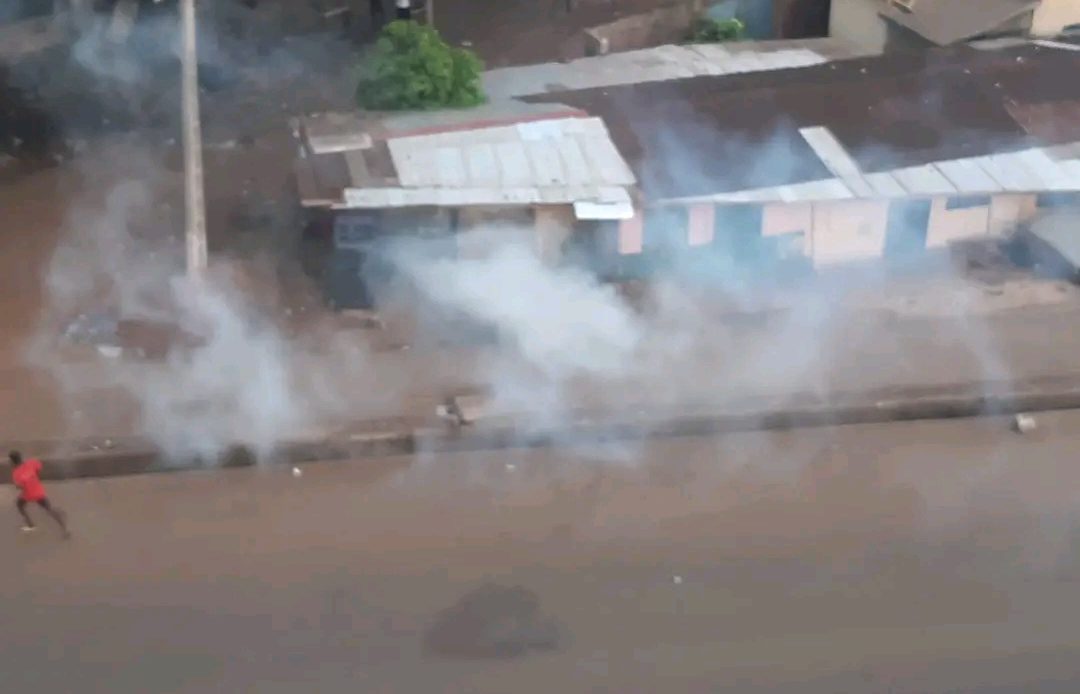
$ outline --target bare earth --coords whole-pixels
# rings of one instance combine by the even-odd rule
[[[1020,437],[995,420],[892,425],[656,442],[635,450],[508,452],[309,466],[299,479],[280,468],[56,484],[50,491],[72,516],[77,539],[64,544],[52,527],[21,537],[13,508],[0,547],[9,563],[0,578],[0,663],[6,691],[153,692],[643,692],[1076,692],[1080,683],[1080,571],[1075,452],[1080,441],[1080,412],[1041,416],[1036,433]],[[467,610],[450,608],[471,595]]]

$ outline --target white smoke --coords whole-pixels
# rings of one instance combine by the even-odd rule
[[[163,367],[128,371],[125,387],[140,399],[143,428],[165,451],[174,456],[196,456],[212,461],[231,445],[245,445],[261,457],[270,454],[275,444],[303,423],[304,417],[294,403],[286,345],[273,327],[250,319],[244,301],[226,281],[217,285],[177,277],[171,282],[172,294],[176,302],[178,327],[203,341],[196,349],[172,351]]]
[[[363,368],[367,353],[362,343],[326,341],[318,330],[287,340],[274,299],[253,278],[256,265],[220,259],[201,282],[183,276],[183,245],[179,243],[180,211],[161,202],[178,199],[178,183],[141,141],[106,145],[87,159],[82,179],[86,191],[69,203],[69,222],[43,278],[46,301],[39,334],[26,351],[31,363],[49,373],[59,387],[72,437],[132,431],[149,439],[172,459],[199,457],[210,463],[232,446],[243,445],[264,456],[280,442],[315,424],[356,411],[362,416],[365,401],[385,405],[397,396],[393,383],[373,387],[374,377]],[[86,322],[106,323],[101,331],[130,351],[121,358],[73,359],[62,336],[80,314]],[[145,348],[157,353],[140,355],[132,351]]]
[[[603,286],[586,273],[572,269],[547,267],[510,229],[477,230],[477,238],[462,242],[480,241],[488,249],[483,258],[442,259],[409,268],[418,286],[431,301],[446,308],[468,314],[472,318],[495,327],[504,344],[518,353],[530,366],[552,375],[572,376],[577,373],[607,374],[623,371],[641,337],[639,325],[611,286]]]

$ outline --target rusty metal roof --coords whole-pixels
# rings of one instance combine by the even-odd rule
[[[984,51],[958,47],[833,62],[825,65],[745,75],[694,78],[539,95],[525,98],[531,102],[555,102],[579,108],[605,120],[619,149],[635,170],[648,199],[683,198],[824,181],[836,177],[799,130],[824,126],[864,174],[910,169],[904,176],[919,176],[919,168],[931,163],[1025,150],[1057,142],[1042,142],[1012,116],[1017,104],[1042,104],[1080,99],[1080,52],[1028,44],[1007,50]]]
[[[697,76],[752,73],[820,64],[834,60],[856,57],[860,53],[857,48],[835,38],[762,41],[743,41],[726,44],[665,45],[652,48],[578,59],[573,61],[501,68],[483,73],[485,92],[492,98],[504,99],[542,93],[658,81]]]
[[[1054,144],[1080,141],[1080,99],[1074,100],[1051,101],[1036,103],[1007,103],[1006,106],[1010,113],[1027,132],[1041,141]]]

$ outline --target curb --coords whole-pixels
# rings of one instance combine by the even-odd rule
[[[1046,378],[1020,382],[984,384],[982,388],[950,386],[902,390],[892,389],[860,393],[836,394],[827,399],[811,396],[787,398],[782,406],[765,398],[745,402],[738,408],[703,405],[677,412],[638,409],[631,415],[626,411],[598,414],[582,411],[569,415],[567,425],[533,430],[511,417],[496,423],[471,425],[460,429],[420,428],[369,431],[319,440],[284,442],[265,464],[286,465],[400,455],[449,453],[516,448],[529,448],[730,433],[910,421],[1010,415],[1080,408],[1080,378]],[[44,458],[43,478],[50,480],[76,479],[253,466],[257,463],[250,451],[236,446],[212,464],[197,460],[166,462],[156,451],[146,448],[136,451],[105,451]]]

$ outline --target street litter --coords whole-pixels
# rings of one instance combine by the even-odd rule
[[[1033,432],[1037,427],[1037,422],[1034,416],[1027,414],[1019,414],[1015,416],[1014,423],[1015,430],[1021,434],[1027,434]]]

